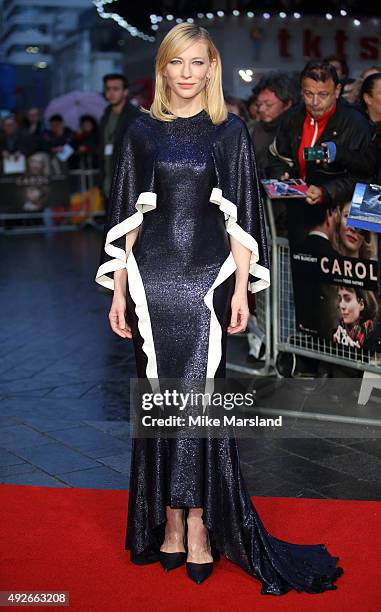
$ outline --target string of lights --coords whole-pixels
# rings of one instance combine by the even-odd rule
[[[287,19],[300,20],[304,15],[300,12],[296,12],[287,13],[284,11],[275,12],[261,11],[255,13],[252,11],[240,11],[236,9],[230,11],[218,10],[215,12],[210,11],[204,13],[199,12],[193,17],[191,16],[186,18],[178,17],[172,14],[161,15],[151,14],[149,18],[151,24],[150,29],[154,32],[158,31],[161,23],[169,22],[180,23],[188,22],[189,23],[199,22],[205,20],[210,21],[233,17],[238,18],[238,17],[250,19],[262,19],[266,20],[277,19],[283,20]],[[136,36],[153,43],[157,39],[153,34],[150,36],[129,23],[122,17],[118,14],[105,11],[105,5],[111,4],[116,0],[92,0],[102,18],[110,18],[115,20],[119,25],[127,30],[132,36]],[[353,25],[357,27],[361,26],[361,20],[356,16],[350,16],[348,11],[343,8],[336,13],[325,12],[324,16],[327,21],[349,17]]]
[[[257,13],[251,12],[253,11],[242,12],[238,10],[232,10],[230,13],[225,11],[220,10],[215,13],[210,12],[204,13],[197,13],[197,20],[201,20],[205,19],[210,20],[232,16],[235,17],[245,17],[249,19],[260,18],[267,20],[274,18],[286,19],[287,18],[300,19],[304,16],[299,12],[295,12],[288,14],[286,12],[282,11],[272,14],[266,11]],[[150,16],[152,30],[158,30],[158,25],[157,24],[165,19],[169,21],[174,21],[177,23],[188,22],[192,23],[196,20],[192,17],[186,18],[176,18],[174,15],[168,14],[164,17],[155,15]],[[327,12],[324,16],[329,22],[335,18],[348,17],[348,12],[342,8],[339,13],[336,15]],[[362,22],[357,18],[353,18],[353,25],[360,26]]]
[[[109,12],[105,10],[105,6],[113,3],[115,0],[93,0],[93,4],[94,4],[100,17],[104,19],[111,19],[115,21],[119,26],[127,30],[132,37],[137,37],[142,39],[148,42],[155,42],[155,36],[151,35],[151,36],[145,33],[126,21],[122,16],[117,13]]]

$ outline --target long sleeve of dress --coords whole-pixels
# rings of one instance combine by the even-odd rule
[[[219,138],[216,143],[214,149],[215,168],[217,179],[217,186],[212,190],[211,201],[219,206],[225,215],[226,226],[228,233],[251,251],[248,287],[252,294],[268,287],[270,283],[269,262],[263,204],[261,197],[253,143],[245,123],[237,117],[233,116],[225,129],[223,138]]]
[[[125,235],[142,224],[143,214],[156,208],[156,194],[154,190],[154,167],[150,160],[149,131],[140,129],[141,119],[137,119],[127,128],[118,152],[113,176],[102,248],[98,270],[95,278],[96,282],[114,291],[114,284],[113,275],[115,271],[126,267]]]

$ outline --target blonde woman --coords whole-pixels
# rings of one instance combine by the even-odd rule
[[[371,232],[364,230],[360,230],[347,225],[347,221],[352,203],[348,202],[335,210],[335,231],[333,241],[333,246],[336,251],[342,255],[348,257],[359,258],[365,260],[373,260],[377,259],[377,244],[375,236]]]
[[[155,96],[150,111],[137,118],[125,134],[114,175],[104,249],[96,280],[114,291],[109,318],[112,330],[121,337],[133,339],[139,378],[153,380],[176,378],[185,381],[225,378],[226,336],[245,330],[248,318],[247,289],[255,293],[269,286],[269,270],[264,221],[252,144],[245,124],[239,117],[227,112],[222,93],[220,56],[207,31],[193,24],[181,24],[174,27],[163,39],[157,54]],[[160,562],[166,571],[185,565],[189,578],[199,584],[209,577],[221,553],[262,582],[262,593],[280,595],[292,589],[314,593],[335,588],[334,581],[342,572],[323,544],[297,545],[281,541],[267,532],[250,500],[242,477],[235,437],[208,438],[133,438],[126,543],[132,561],[138,564]]]

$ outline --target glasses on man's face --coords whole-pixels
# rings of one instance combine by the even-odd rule
[[[323,91],[324,92],[319,92],[315,93],[308,90],[303,89],[302,92],[304,97],[309,100],[313,100],[316,96],[318,100],[324,101],[328,99],[329,97],[333,95],[332,93]]]
[[[255,105],[256,109],[259,110],[260,110],[262,106],[266,108],[264,109],[269,109],[276,105],[276,102],[264,101],[262,102],[257,102]]]

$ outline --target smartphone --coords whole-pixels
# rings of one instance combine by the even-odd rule
[[[328,147],[326,148],[317,146],[315,147],[310,147],[304,148],[304,159],[307,161],[328,160],[329,158],[329,151]]]

